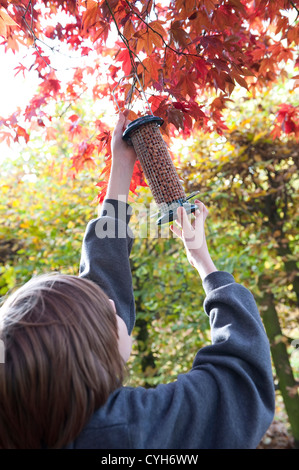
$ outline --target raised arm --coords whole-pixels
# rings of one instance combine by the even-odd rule
[[[108,187],[106,197],[108,199],[112,199],[124,201],[126,202],[128,198],[130,184],[134,167],[136,160],[136,154],[133,146],[128,145],[126,141],[122,137],[123,131],[130,121],[126,120],[127,112],[123,113],[120,113],[119,118],[113,133],[112,140],[112,164]]]
[[[135,321],[135,307],[129,258],[133,241],[133,237],[128,225],[131,214],[130,207],[127,203],[130,183],[136,158],[135,150],[122,140],[122,133],[128,122],[125,114],[120,114],[119,119],[114,131],[112,141],[112,165],[107,193],[104,203],[99,209],[99,218],[89,222],[84,235],[79,273],[80,277],[87,278],[97,283],[114,302],[117,314],[123,319],[127,326],[130,335]]]
[[[186,212],[182,207],[178,208],[177,213],[178,218],[176,222],[178,226],[171,226],[171,230],[183,241],[188,259],[190,263],[198,272],[202,280],[210,273],[217,271],[217,269],[212,260],[207,245],[204,226],[208,211],[204,204],[198,200],[194,200],[199,210],[195,210],[195,218],[192,224],[189,220]]]

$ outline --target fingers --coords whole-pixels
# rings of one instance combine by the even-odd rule
[[[122,133],[125,121],[125,115],[124,117],[123,113],[119,113],[118,120],[115,126],[113,134],[115,136],[113,137],[118,136]]]
[[[186,211],[183,207],[179,207],[177,211],[177,222],[183,229],[184,230],[190,231],[193,226],[193,224],[191,225]],[[194,201],[198,208],[195,210],[194,214],[196,221],[199,217],[205,221],[205,220],[208,214],[208,211],[204,204],[200,201],[196,200]]]
[[[170,226],[171,229],[178,237],[183,238],[183,236],[186,240],[194,238],[194,232],[200,229],[203,230],[203,225],[208,214],[208,210],[202,202],[198,200],[195,200],[195,203],[198,207],[194,213],[195,220],[191,223],[189,219],[188,215],[184,207],[179,207],[177,210],[177,215],[176,222],[177,226]]]
[[[123,111],[125,112],[120,112],[118,117],[118,121],[117,125],[124,126],[127,120],[128,110]]]
[[[127,117],[129,110],[125,110],[124,112],[120,112],[118,116],[118,120],[116,124],[113,132],[113,136],[114,140],[116,139],[120,139],[122,136],[123,132],[127,126],[131,121],[128,120]]]
[[[194,201],[198,208],[195,212],[195,216],[199,215],[200,211],[203,214],[204,222],[209,213],[207,208],[206,207],[201,201],[197,200]]]
[[[179,207],[177,210],[177,220],[183,231],[187,235],[191,233],[193,229],[189,221],[189,219],[186,211],[183,207]]]
[[[170,228],[173,233],[180,238],[182,238],[182,231],[177,227],[173,225],[171,225]]]
[[[129,116],[130,111],[131,110],[128,109],[124,110],[125,111],[119,113],[119,120],[122,124],[127,126],[131,121],[128,118],[128,114]]]

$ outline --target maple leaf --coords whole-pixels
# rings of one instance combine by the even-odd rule
[[[276,117],[274,124],[274,128],[271,135],[275,138],[279,137],[282,131],[287,134],[293,134],[297,137],[299,137],[299,108],[288,104],[281,104],[277,112]]]
[[[149,75],[148,80],[149,81],[151,80],[158,81],[159,77],[159,69],[161,69],[161,67],[159,63],[154,56],[150,56],[145,59],[144,58],[143,65],[145,68],[148,75]],[[145,85],[147,82],[147,80],[145,80]]]
[[[24,66],[25,65],[19,64],[18,66],[13,69],[17,71],[16,72],[14,76],[16,76],[20,73],[22,72],[24,79],[25,77],[25,71],[29,70]]]
[[[177,88],[179,92],[184,98],[188,97],[193,98],[195,98],[196,94],[196,88],[194,80],[192,76],[193,75],[188,74],[187,75],[183,75],[180,79],[177,85]]]
[[[87,6],[86,10],[83,15],[82,20],[82,34],[85,35],[90,27],[94,26],[97,20],[98,8],[98,1],[88,0],[87,2]]]
[[[33,55],[35,56],[35,60],[34,62],[29,69],[29,71],[33,68],[35,68],[39,73],[41,77],[41,72],[50,65],[50,61],[49,57],[43,55],[43,50],[42,52],[41,48],[37,48]]]
[[[104,131],[96,136],[96,138],[99,142],[98,147],[98,152],[100,153],[105,152],[105,156],[111,156],[111,144],[112,136],[111,131],[107,130],[104,130]]]
[[[13,137],[11,133],[7,131],[0,131],[0,142],[5,142],[5,144],[9,147],[10,147],[12,140],[13,142]]]
[[[167,98],[167,97],[160,95],[153,95],[148,100],[151,105],[151,107],[153,114],[155,114],[159,116],[161,116],[161,114],[159,111],[159,107],[160,109],[166,106]]]
[[[176,128],[177,129],[183,129],[184,125],[184,114],[182,110],[174,107],[172,108],[170,108],[168,112],[168,116],[169,122],[171,122]]]
[[[101,43],[105,43],[108,37],[110,30],[110,23],[105,21],[100,20],[96,22],[95,27],[95,32],[91,34],[93,42],[98,41],[96,40],[100,39]]]
[[[71,139],[72,139],[76,136],[74,135],[81,135],[82,133],[82,127],[80,124],[79,125],[81,117],[75,114],[69,117],[69,119],[71,122],[67,127],[67,131],[69,134]]]
[[[133,171],[132,177],[129,189],[134,194],[136,194],[136,190],[141,186],[146,187],[148,186],[145,180],[143,171],[139,161],[136,161]]]
[[[129,51],[127,48],[120,51],[117,56],[117,61],[121,62],[122,64],[122,69],[125,75],[130,75],[132,68],[131,60],[131,56]]]
[[[108,186],[108,182],[106,181],[101,181],[97,183],[96,186],[97,187],[101,188],[101,189],[96,197],[96,202],[100,204],[104,201],[107,191]]]
[[[200,58],[196,58],[196,59],[194,62],[195,69],[197,72],[197,77],[203,79],[204,81],[206,77],[208,72],[208,68],[207,63],[204,59]]]
[[[182,47],[183,48],[187,46],[190,41],[190,38],[188,34],[185,30],[183,26],[183,22],[181,20],[177,21],[174,21],[171,25],[169,32],[171,41],[173,41],[178,47]]]
[[[7,28],[13,26],[18,26],[18,25],[2,8],[0,11],[0,36],[3,36],[6,40],[7,36]]]
[[[165,24],[165,22],[160,20],[157,20],[150,22],[148,25],[151,30],[164,39],[166,39],[168,35],[168,34],[163,25]]]
[[[30,103],[26,108],[24,114],[25,120],[31,121],[33,117],[37,116],[37,113],[41,106],[47,103],[47,100],[45,96],[43,96],[35,95],[32,99]]]
[[[72,162],[72,167],[77,173],[83,169],[86,166],[90,168],[94,168],[95,167],[95,163],[93,158],[92,157],[95,148],[95,144],[84,141],[79,144],[78,148],[78,152],[71,158]]]
[[[51,95],[56,96],[59,91],[61,86],[59,80],[57,80],[56,76],[54,72],[55,71],[51,71],[46,77],[40,86],[41,90],[45,95],[50,94],[48,95],[53,94]]]
[[[24,138],[26,143],[29,141],[29,135],[24,128],[18,125],[16,129],[16,133],[14,141],[17,142],[19,142],[19,138],[22,137]]]

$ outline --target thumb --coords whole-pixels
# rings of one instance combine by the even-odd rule
[[[118,125],[123,126],[125,122],[126,118],[124,113],[122,112],[120,112],[118,118],[117,126]]]
[[[182,231],[177,227],[173,225],[172,226],[171,224],[170,229],[177,237],[182,238]]]

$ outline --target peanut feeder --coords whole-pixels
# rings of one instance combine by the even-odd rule
[[[127,140],[133,145],[142,168],[149,187],[156,203],[161,214],[157,221],[158,226],[176,219],[178,207],[183,206],[188,213],[194,212],[197,206],[188,202],[192,195],[187,198],[166,145],[163,139],[159,128],[164,123],[163,118],[147,115],[131,122],[123,133],[123,139]]]

